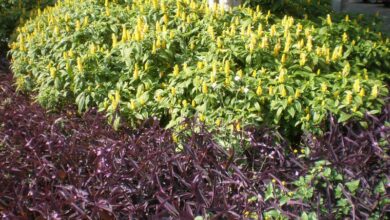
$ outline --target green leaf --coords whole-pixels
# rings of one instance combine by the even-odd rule
[[[342,123],[347,121],[348,120],[352,117],[352,115],[344,113],[345,112],[341,112],[340,116],[338,120],[338,123]]]
[[[350,192],[355,193],[355,191],[359,188],[360,180],[353,180],[355,181],[351,181],[347,183],[346,184],[346,185],[348,188]]]

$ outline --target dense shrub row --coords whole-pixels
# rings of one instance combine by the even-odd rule
[[[106,112],[117,126],[121,117],[133,124],[151,117],[163,118],[169,122],[168,127],[179,125],[184,118],[196,117],[210,128],[223,127],[232,130],[239,130],[248,125],[276,125],[283,123],[286,129],[298,127],[310,130],[320,130],[324,128],[322,124],[330,111],[340,123],[353,118],[362,118],[365,112],[378,113],[383,103],[382,97],[389,93],[383,82],[389,73],[389,39],[356,25],[347,17],[341,23],[333,23],[330,16],[323,20],[323,25],[317,25],[306,20],[297,20],[290,17],[278,18],[270,14],[248,8],[236,8],[230,11],[209,9],[206,3],[200,4],[190,0],[164,1],[135,1],[131,4],[117,4],[110,1],[86,0],[81,2],[69,0],[47,9],[20,29],[18,39],[12,46],[13,63],[12,68],[17,79],[17,87],[36,92],[38,101],[46,107],[75,102],[81,112],[95,105]]]
[[[174,218],[188,219],[198,216],[231,219],[263,218],[268,219],[290,219],[300,217],[304,219],[341,219],[345,218],[368,219],[385,219],[390,212],[388,172],[389,168],[390,108],[388,103],[380,118],[367,115],[367,129],[363,129],[357,122],[342,127],[331,118],[330,131],[322,137],[307,136],[305,146],[301,148],[274,144],[278,142],[284,143],[278,135],[270,130],[248,130],[251,134],[251,145],[242,156],[230,151],[226,152],[213,141],[212,134],[191,122],[189,128],[199,127],[182,134],[183,145],[177,144],[170,131],[162,129],[153,121],[147,121],[137,130],[124,129],[117,132],[107,125],[105,119],[94,110],[89,111],[80,118],[73,109],[67,108],[56,114],[49,114],[25,97],[14,93],[10,78],[0,75],[0,215],[2,219],[83,219]]]

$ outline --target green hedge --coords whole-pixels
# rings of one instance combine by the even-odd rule
[[[339,23],[334,23],[329,15],[318,25],[307,20],[297,20],[287,16],[280,19],[266,12],[253,10],[249,8],[236,8],[230,11],[208,9],[207,3],[199,4],[189,0],[173,1],[135,1],[130,5],[94,0],[73,1],[69,0],[61,5],[47,9],[39,16],[20,27],[18,41],[12,45],[13,69],[19,88],[35,92],[38,102],[49,108],[68,103],[75,103],[81,112],[95,105],[107,113],[116,127],[121,119],[136,125],[138,120],[153,117],[168,119],[168,127],[179,125],[184,118],[195,116],[211,128],[221,127],[230,130],[239,130],[248,125],[282,125],[285,129],[319,131],[324,129],[322,123],[329,113],[334,114],[340,122],[362,117],[365,112],[377,113],[381,109],[382,99],[388,92],[384,82],[390,71],[389,54],[389,39],[356,25],[347,18]]]

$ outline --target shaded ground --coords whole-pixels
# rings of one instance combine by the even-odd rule
[[[382,29],[385,34],[390,35],[390,8],[388,8],[384,7],[383,3],[365,3],[364,4],[362,0],[346,0],[345,7],[344,5],[343,11],[349,13],[356,13],[360,14],[360,13],[368,15],[375,15],[377,12],[382,17],[383,21],[383,25]]]

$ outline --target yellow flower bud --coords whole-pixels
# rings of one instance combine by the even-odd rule
[[[133,77],[136,81],[138,79],[139,75],[139,68],[138,64],[135,64],[134,70],[133,73]]]
[[[241,126],[239,122],[236,124],[236,131],[241,131]]]
[[[260,96],[263,94],[263,90],[261,86],[260,85],[257,87],[256,93],[259,97]]]
[[[176,94],[176,88],[175,87],[171,87],[171,93],[174,97]]]
[[[305,65],[306,61],[306,54],[305,53],[301,53],[300,56],[300,58],[299,63],[301,67]]]
[[[332,23],[331,16],[328,14],[327,13],[326,22],[329,26],[332,26]]]
[[[202,68],[203,70],[204,65],[205,64],[201,61],[198,61],[197,64],[197,69],[201,70]]]
[[[378,96],[378,86],[376,85],[374,85],[371,91],[371,97],[373,98],[377,98]]]
[[[295,99],[299,98],[301,96],[301,92],[300,89],[297,89],[295,92],[295,96],[294,94]]]
[[[221,124],[221,119],[219,117],[216,121],[216,125],[218,128]]]
[[[112,37],[112,46],[114,49],[117,45],[117,37],[113,32]]]
[[[342,42],[345,43],[348,41],[348,35],[344,32],[342,36]]]
[[[287,92],[284,86],[285,85],[280,85],[279,88],[280,92],[279,90],[281,97],[286,97],[287,96]]]
[[[365,95],[365,90],[366,89],[362,88],[359,93],[360,98],[361,97],[364,97]]]
[[[228,60],[225,61],[224,70],[225,74],[228,75],[230,74],[230,61]]]
[[[174,67],[173,75],[176,77],[179,75],[179,67],[177,63]]]
[[[182,103],[182,104],[185,109],[188,105],[187,100],[183,100]]]
[[[279,84],[280,83],[284,83],[286,79],[287,70],[283,68],[281,68],[278,79]]]
[[[205,117],[202,113],[199,113],[199,120],[202,122],[204,122],[206,118]]]
[[[356,94],[357,93],[360,91],[360,80],[358,79],[357,78],[354,82],[353,86],[353,90]]]
[[[348,105],[351,104],[353,96],[352,98],[352,92],[350,91],[345,92],[347,93],[345,100],[345,101]]]
[[[273,95],[274,94],[273,87],[274,86],[269,86],[268,91],[269,95]]]
[[[290,104],[293,102],[293,97],[291,96],[289,96],[287,101],[289,105]]]
[[[321,91],[324,93],[328,91],[327,88],[327,84],[326,83],[322,83],[321,86]]]
[[[50,76],[54,79],[56,76],[56,70],[53,66],[51,69],[50,67]]]
[[[207,94],[208,92],[208,87],[206,83],[204,82],[203,81],[202,88],[202,92],[203,94]]]
[[[284,64],[286,63],[287,55],[285,54],[283,54],[281,59],[281,63]]]
[[[221,37],[218,37],[217,40],[217,48],[222,48],[222,44]]]
[[[136,105],[134,100],[131,100],[130,105],[130,109],[133,110],[136,108]]]
[[[274,50],[274,56],[280,55],[279,54],[281,47],[280,42],[279,42],[275,45]]]
[[[79,72],[83,72],[83,66],[81,57],[78,57],[77,60],[77,67]]]

